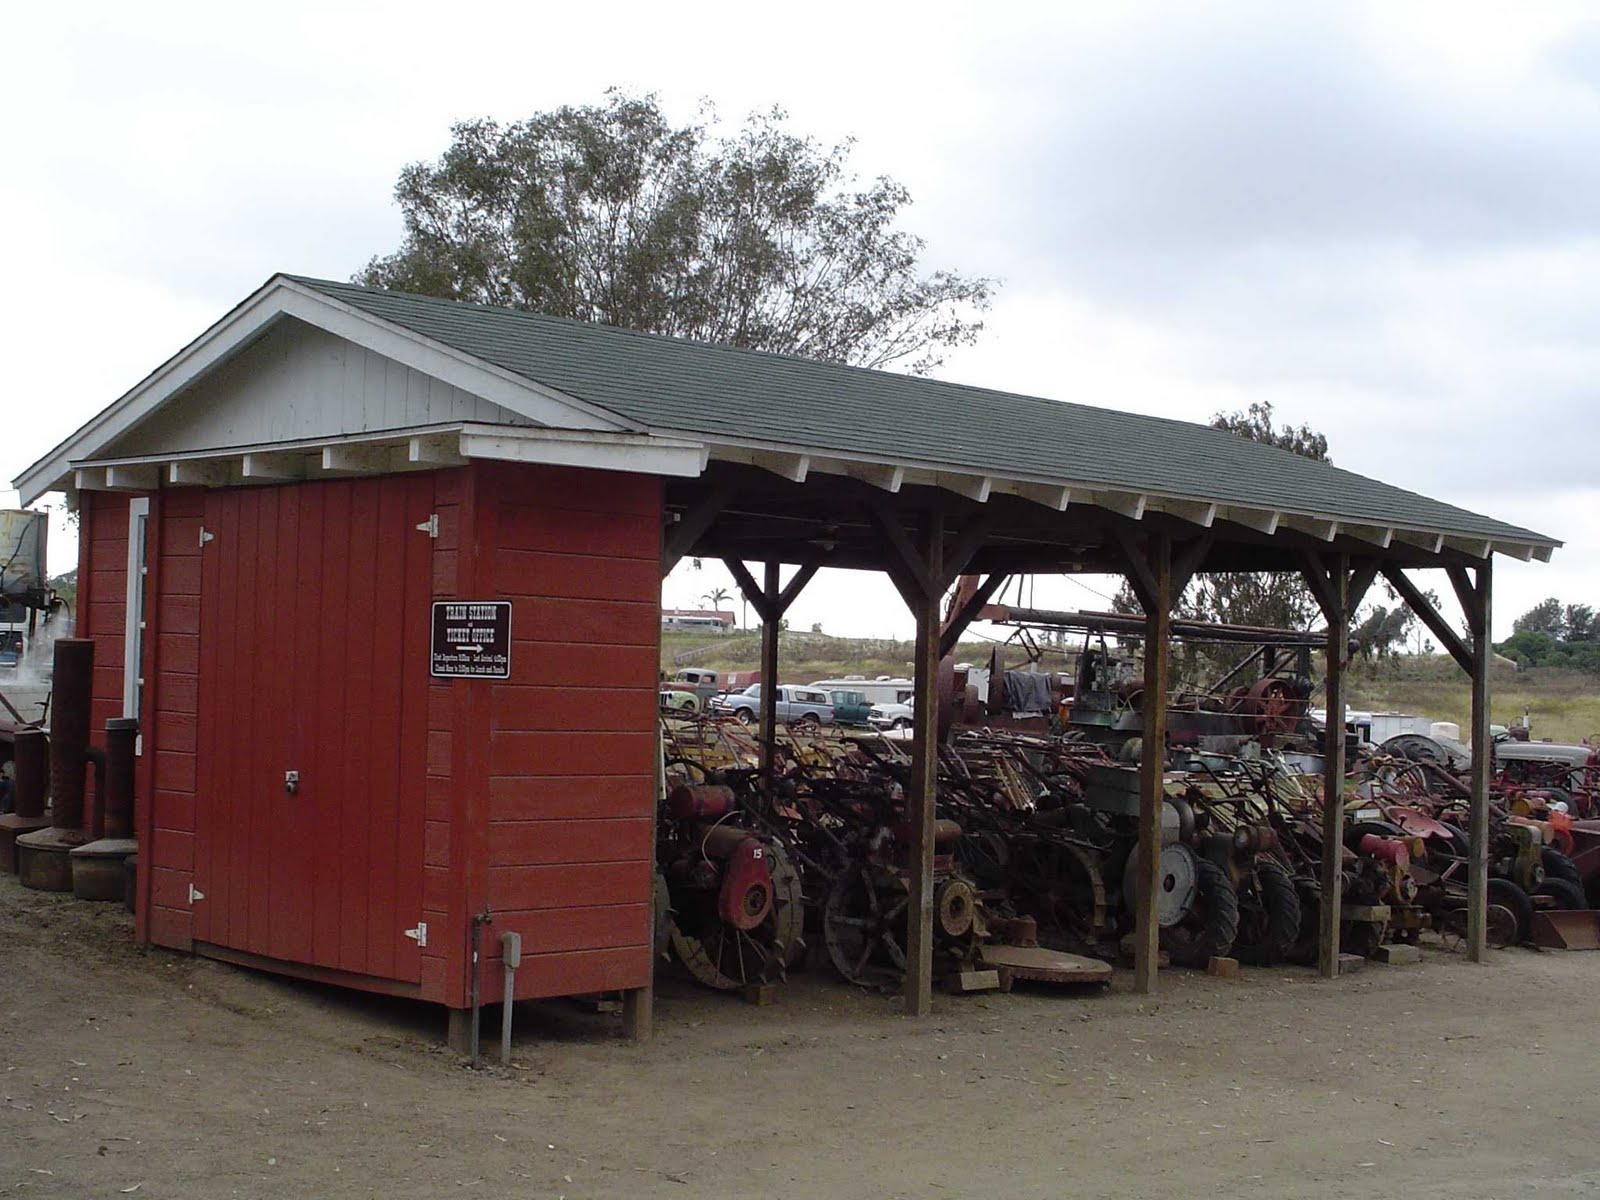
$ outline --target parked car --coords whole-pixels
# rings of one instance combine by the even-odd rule
[[[697,696],[702,706],[722,691],[719,671],[697,668],[689,668],[677,671],[667,683],[679,690],[690,692]]]
[[[819,725],[831,722],[835,719],[833,706],[827,693],[794,685],[780,685],[776,690],[776,718],[781,723]],[[762,685],[755,684],[741,692],[718,696],[712,703],[712,712],[733,716],[744,724],[752,723],[760,717]]]
[[[873,728],[881,730],[901,730],[908,729],[914,724],[913,706],[904,703],[874,704],[870,709],[869,723]]]
[[[702,709],[701,699],[696,693],[668,684],[662,684],[659,691],[659,706],[664,709],[694,712]]]
[[[834,720],[838,725],[864,727],[869,725],[872,705],[863,692],[841,689],[831,689],[827,694],[834,710]]]

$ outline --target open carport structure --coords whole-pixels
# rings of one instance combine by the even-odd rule
[[[1349,617],[1378,573],[1391,580],[1473,677],[1473,745],[1487,746],[1491,557],[1549,558],[1555,539],[1203,426],[348,285],[278,276],[18,479],[27,501],[55,487],[75,490],[84,512],[82,630],[106,648],[105,706],[144,720],[142,937],[283,970],[465,1007],[473,981],[472,935],[491,919],[523,933],[525,956],[516,998],[621,988],[636,1034],[648,1030],[654,723],[657,578],[688,554],[726,560],[766,623],[765,678],[775,680],[778,618],[820,566],[887,572],[916,619],[916,737],[908,808],[914,843],[906,997],[913,1014],[930,1008],[937,666],[1005,576],[1045,572],[1125,574],[1146,612],[1145,745],[1163,743],[1170,609],[1197,571],[1295,571],[1305,576],[1328,620],[1327,711],[1340,714]],[[504,676],[430,677],[430,604],[507,604]],[[1161,755],[1143,755],[1136,958],[1138,987],[1155,987]],[[1322,971],[1337,971],[1343,723],[1329,721],[1324,818]],[[1477,753],[1472,801],[1469,953],[1484,949],[1488,760]],[[325,874],[307,875],[304,918],[277,915],[274,897],[299,899],[296,848],[321,836],[348,894],[316,898]],[[1404,575],[1411,568],[1446,568],[1473,634],[1460,638]],[[610,689],[620,702],[615,728],[578,727],[559,689]],[[274,666],[265,647],[317,630],[312,662]],[[962,572],[985,580],[950,622],[941,622],[940,600]],[[377,779],[344,763],[354,746],[383,764]],[[244,680],[286,705],[250,708]],[[252,754],[238,749],[238,721],[254,721]],[[224,888],[231,913],[196,916]],[[348,646],[367,664],[353,677],[339,665]],[[239,631],[262,621],[273,633],[253,640]]]

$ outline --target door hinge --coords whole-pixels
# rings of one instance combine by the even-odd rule
[[[204,547],[209,542],[215,539],[215,534],[202,526],[199,531],[198,539],[200,547]]]
[[[425,532],[432,538],[436,539],[439,535],[439,520],[438,515],[436,512],[429,515],[427,520],[414,526],[418,531]]]
[[[426,922],[420,922],[415,928],[404,930],[404,936],[416,941],[420,948],[427,946],[427,926]]]
[[[200,892],[191,882],[188,887],[188,900],[191,905],[197,901],[205,899],[205,894]]]

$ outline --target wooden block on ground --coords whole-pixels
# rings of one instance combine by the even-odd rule
[[[963,993],[996,990],[1000,990],[1002,986],[998,970],[972,970],[957,972],[947,976],[944,982],[947,990],[954,993]]]
[[[742,999],[746,1002],[757,1006],[767,1006],[773,1004],[777,997],[777,988],[776,984],[750,985],[743,988],[740,994]]]
[[[1359,955],[1340,953],[1338,963],[1338,974],[1342,976],[1359,970],[1366,964],[1366,959]]]
[[[1377,961],[1391,965],[1406,965],[1420,963],[1422,959],[1422,953],[1419,947],[1407,944],[1391,943],[1380,946],[1374,956]]]
[[[1240,964],[1238,960],[1230,957],[1212,957],[1207,964],[1207,973],[1214,977],[1230,979],[1238,978],[1240,971]]]

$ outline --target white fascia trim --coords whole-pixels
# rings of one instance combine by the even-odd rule
[[[524,427],[469,424],[462,428],[459,450],[464,457],[580,467],[667,476],[693,478],[702,474],[709,458],[704,443],[641,434],[533,429]]]
[[[290,315],[534,420],[567,427],[617,430],[635,427],[613,415],[352,308],[281,276],[274,277],[149,375],[21,473],[14,483],[25,505],[64,483],[71,463],[93,457],[219,363],[260,336],[278,318]]]

